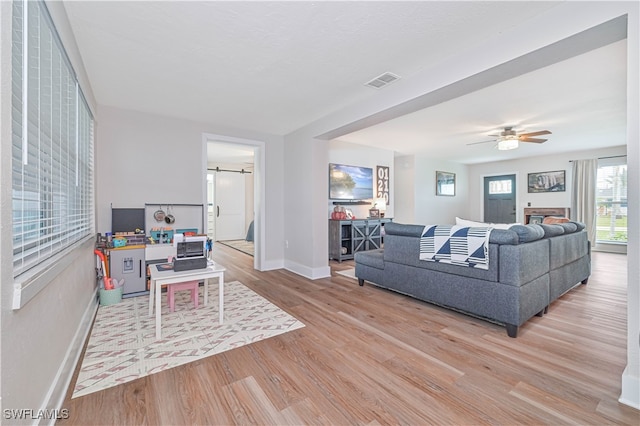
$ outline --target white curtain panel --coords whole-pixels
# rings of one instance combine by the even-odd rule
[[[586,228],[591,247],[595,247],[596,229],[596,203],[597,181],[597,175],[598,159],[587,159],[585,160],[574,160],[572,178],[573,185],[571,209],[574,220],[585,223]]]

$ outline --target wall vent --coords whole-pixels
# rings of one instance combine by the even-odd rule
[[[367,86],[379,89],[399,79],[400,77],[390,72],[386,72],[381,75],[364,84]]]

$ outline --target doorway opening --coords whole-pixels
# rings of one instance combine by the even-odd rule
[[[224,244],[254,257],[254,269],[262,270],[264,247],[263,223],[264,213],[264,188],[262,174],[264,170],[263,154],[264,146],[262,142],[217,135],[205,134],[204,138],[206,165],[205,169],[206,229],[207,235],[217,244]]]
[[[508,175],[490,176],[484,177],[484,217],[483,221],[487,223],[512,223],[516,222],[516,177],[514,173]]]

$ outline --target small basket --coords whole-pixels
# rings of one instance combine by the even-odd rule
[[[122,301],[123,287],[121,286],[114,289],[109,290],[103,289],[99,289],[99,298],[101,306],[106,306],[116,304]]]

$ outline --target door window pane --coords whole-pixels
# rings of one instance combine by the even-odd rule
[[[512,194],[512,180],[508,180],[494,180],[489,182],[489,194]]]

